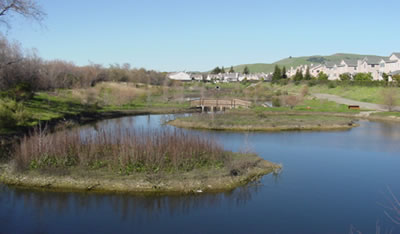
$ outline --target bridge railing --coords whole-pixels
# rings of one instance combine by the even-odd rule
[[[227,107],[231,108],[242,107],[248,108],[251,104],[251,102],[238,99],[198,99],[200,100],[195,100],[191,101],[191,106],[194,107],[199,107],[204,106],[209,107],[213,106],[214,107]]]

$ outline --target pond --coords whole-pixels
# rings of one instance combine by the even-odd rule
[[[188,130],[194,134],[203,134],[207,137],[213,137],[228,150],[237,151],[253,151],[265,159],[283,164],[283,172],[277,176],[267,175],[259,181],[226,193],[206,194],[179,196],[148,196],[116,195],[81,193],[59,193],[24,190],[0,185],[0,233],[170,233],[349,233],[350,228],[354,227],[364,233],[375,233],[377,224],[383,231],[393,229],[393,233],[400,233],[400,227],[393,224],[384,213],[385,205],[389,205],[389,188],[400,197],[400,185],[398,181],[400,177],[400,124],[360,121],[361,126],[348,131],[326,132],[291,132],[269,133],[212,132]],[[116,124],[121,124],[127,127],[150,128],[173,128],[160,124],[171,115],[153,115],[130,117],[103,121],[94,125],[81,127],[83,134],[95,133],[97,127],[106,127],[111,131]]]

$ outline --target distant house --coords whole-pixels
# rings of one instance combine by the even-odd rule
[[[191,79],[191,80],[196,81],[202,81],[203,79],[203,75],[201,74],[192,74],[190,75]]]
[[[358,64],[357,60],[342,60],[340,64],[340,68],[338,72],[341,74],[343,74],[345,73],[353,75],[353,74],[357,73],[357,64]]]
[[[320,72],[323,71],[324,67],[325,66],[321,64],[313,65],[313,63],[310,67],[310,74],[315,77],[317,77]]]
[[[260,74],[241,74],[238,78],[239,81],[242,81],[246,79],[248,81],[257,81],[261,80],[262,75]]]
[[[363,59],[358,61],[357,72],[358,73],[371,73],[373,80],[381,80],[382,78],[380,74],[379,73],[380,61],[381,63],[382,58],[376,57],[372,57],[368,56]]]
[[[212,81],[219,82],[223,81],[223,77],[222,74],[208,74],[207,78],[205,79],[208,81]]]
[[[387,59],[382,59],[381,58],[379,71],[381,76],[383,76],[383,73],[385,73],[391,76],[400,73],[400,53],[392,53],[392,55]]]
[[[331,80],[338,80],[340,74],[338,72],[338,65],[332,62],[326,62],[324,66],[324,74],[325,72],[328,76],[328,79]]]
[[[191,81],[192,79],[190,75],[191,74],[189,74],[185,72],[175,72],[177,73],[172,73],[168,74],[168,78],[172,80],[183,81]]]
[[[371,73],[374,80],[383,80],[383,73],[390,74],[400,74],[400,53],[394,52],[389,57],[369,56],[359,60],[355,60],[345,59],[339,63],[335,63],[328,61],[323,64],[315,65],[301,65],[295,68],[291,67],[287,73],[289,77],[293,76],[297,71],[301,71],[304,75],[308,67],[310,68],[310,72],[312,76],[317,76],[321,71],[327,74],[330,80],[335,80],[339,79],[340,75],[345,73],[349,74],[354,75],[358,73]]]
[[[226,82],[238,82],[239,80],[239,73],[226,73],[224,74],[223,75],[223,81]]]

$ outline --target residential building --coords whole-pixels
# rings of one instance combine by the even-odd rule
[[[190,75],[191,74],[189,74],[185,72],[175,72],[177,73],[172,73],[168,74],[168,76],[167,77],[172,80],[183,81],[191,81],[192,79]]]

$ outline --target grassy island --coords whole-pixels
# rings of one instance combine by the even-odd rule
[[[263,175],[279,170],[281,167],[252,154],[241,154],[226,151],[211,139],[177,130],[173,131],[161,130],[127,130],[119,127],[113,131],[107,131],[102,129],[92,134],[83,134],[78,130],[62,131],[51,134],[38,130],[29,137],[25,137],[14,149],[14,160],[0,166],[0,182],[11,185],[33,188],[46,189],[110,192],[188,193],[195,192],[228,190],[256,179]]]
[[[215,114],[193,114],[192,116],[180,118],[168,122],[168,124],[179,127],[215,130],[251,131],[279,131],[302,130],[346,130],[358,126],[349,117],[336,116],[332,114],[326,115],[322,113],[281,112],[261,111],[259,110],[250,109],[246,110],[234,110],[223,113]]]

